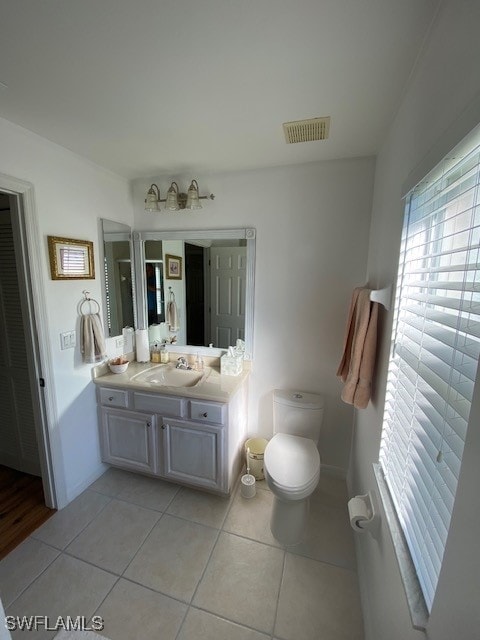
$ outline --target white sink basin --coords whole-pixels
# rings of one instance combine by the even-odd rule
[[[132,379],[138,382],[144,382],[160,386],[179,387],[192,387],[196,385],[206,376],[206,372],[201,372],[190,370],[177,369],[173,363],[152,368],[133,376]]]

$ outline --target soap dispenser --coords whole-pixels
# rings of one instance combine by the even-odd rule
[[[160,363],[161,360],[160,355],[160,351],[157,343],[155,343],[152,349],[151,354],[151,361],[155,363]]]
[[[199,352],[197,354],[195,362],[195,370],[200,372],[204,371],[204,362],[202,357]]]
[[[163,364],[167,364],[169,361],[169,352],[168,352],[165,344],[163,344],[161,349],[160,352],[160,362]]]

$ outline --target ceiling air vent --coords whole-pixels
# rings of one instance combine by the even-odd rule
[[[287,143],[294,143],[323,140],[327,139],[329,134],[330,121],[330,117],[321,117],[319,118],[315,118],[284,123],[283,126]]]

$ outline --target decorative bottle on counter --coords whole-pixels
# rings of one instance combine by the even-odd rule
[[[202,357],[198,352],[197,354],[195,363],[195,367],[196,371],[200,371],[200,372],[204,371],[204,362]]]
[[[164,364],[168,363],[169,361],[169,353],[164,345],[160,350],[160,362]]]
[[[151,362],[158,363],[161,361],[160,350],[157,343],[155,343],[151,351]]]

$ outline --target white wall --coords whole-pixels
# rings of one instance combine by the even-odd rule
[[[401,226],[403,217],[402,186],[412,172],[419,178],[480,120],[480,40],[477,33],[480,25],[480,2],[465,0],[445,0],[434,23],[428,40],[377,162],[369,255],[369,274],[372,282],[380,284],[394,280],[397,266]],[[426,634],[430,640],[470,640],[480,636],[480,555],[478,545],[478,532],[480,528],[480,510],[478,506],[478,488],[480,484],[480,457],[479,408],[474,405],[471,416],[472,427],[468,435],[452,524],[437,592]],[[356,538],[367,640],[413,640],[424,638],[424,634],[411,628],[409,615],[389,533],[383,519],[378,539],[364,536]],[[372,465],[378,458],[392,314],[383,313],[382,334],[375,402],[362,412],[357,412],[352,457],[351,486],[354,495],[376,489]]]
[[[341,386],[335,375],[340,358],[348,304],[353,287],[364,283],[371,205],[374,160],[370,158],[317,163],[255,171],[206,175],[185,175],[134,181],[135,230],[200,229],[252,227],[257,229],[256,250],[254,334],[254,364],[250,382],[249,432],[272,436],[272,389],[290,388],[323,393],[326,398],[326,413],[321,443],[322,463],[346,471],[348,464],[353,413],[351,408],[339,400]],[[150,181],[159,184],[163,198],[172,178],[185,188],[194,176],[199,180],[201,194],[213,192],[217,198],[206,203],[200,212],[145,213],[143,203]]]
[[[102,471],[98,447],[96,407],[94,389],[90,376],[91,365],[84,365],[81,360],[78,337],[79,321],[77,306],[82,297],[82,290],[86,289],[101,303],[101,266],[98,260],[98,219],[104,217],[131,225],[133,216],[129,183],[66,150],[0,118],[0,172],[33,184],[40,239],[43,249],[43,258],[40,265],[32,265],[33,269],[38,270],[42,281],[47,317],[52,379],[46,379],[47,392],[53,400],[55,419],[50,426],[61,506],[75,497]],[[94,241],[96,280],[54,281],[50,279],[47,242],[47,234]],[[77,348],[60,351],[60,332],[77,329]]]

